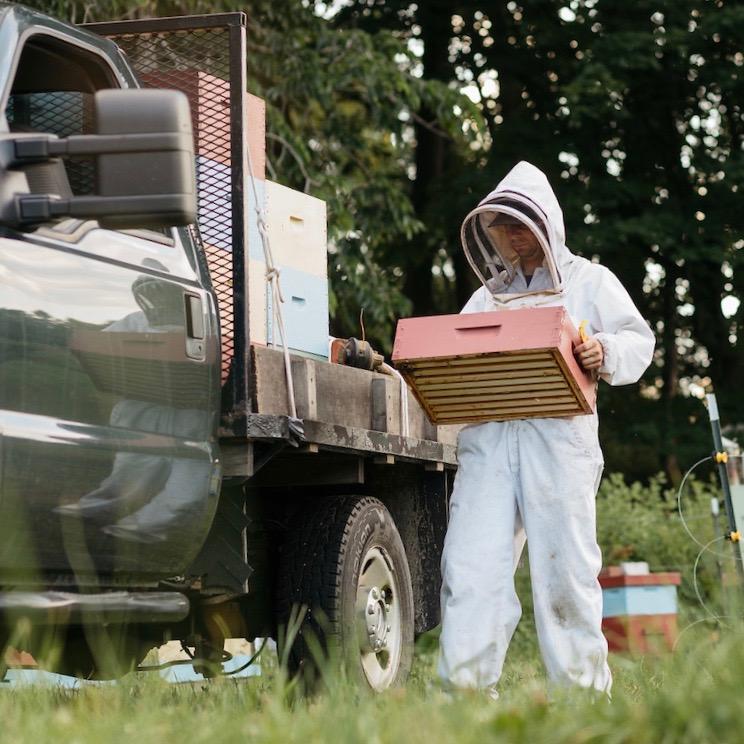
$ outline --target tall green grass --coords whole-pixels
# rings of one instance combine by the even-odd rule
[[[598,499],[599,539],[609,560],[648,560],[654,570],[677,568],[683,573],[681,626],[694,622],[682,635],[674,653],[658,657],[635,658],[612,655],[610,660],[615,680],[611,702],[576,690],[548,694],[531,619],[528,567],[517,572],[525,615],[512,643],[500,687],[502,698],[495,702],[476,692],[449,697],[442,692],[434,674],[438,638],[434,632],[419,639],[413,673],[407,687],[376,696],[363,693],[329,671],[327,692],[308,699],[293,695],[277,659],[265,653],[263,677],[239,681],[223,678],[206,683],[173,686],[152,675],[129,675],[114,686],[87,687],[77,692],[48,689],[0,688],[0,742],[126,742],[132,744],[155,742],[372,742],[402,744],[434,744],[438,742],[577,742],[690,743],[744,741],[744,625],[735,620],[707,621],[692,592],[691,566],[698,550],[683,531],[676,516],[674,496],[659,479],[647,487],[627,485],[612,476],[604,482]],[[687,510],[702,539],[713,532],[707,513],[711,488],[697,483],[688,494]],[[701,592],[712,607],[723,608],[713,557],[701,562]]]
[[[433,655],[422,650],[409,686],[376,697],[359,692],[337,679],[326,693],[311,699],[291,700],[283,691],[281,674],[275,668],[261,680],[215,680],[209,683],[175,687],[154,678],[130,676],[114,687],[91,687],[75,692],[34,689],[4,689],[0,695],[0,740],[16,742],[186,742],[389,742],[397,744],[431,744],[435,742],[670,742],[733,742],[742,740],[744,709],[741,700],[744,677],[744,632],[740,626],[717,632],[698,626],[671,657],[634,660],[612,657],[615,680],[612,703],[572,691],[549,700],[535,654],[512,661],[505,672],[501,698],[497,703],[477,693],[447,698],[432,679]]]

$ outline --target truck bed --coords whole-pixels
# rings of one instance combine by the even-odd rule
[[[434,467],[456,467],[455,445],[460,426],[433,426],[413,396],[408,390],[409,436],[402,436],[400,385],[397,377],[292,355],[292,372],[298,418],[302,420],[303,436],[299,440],[292,428],[283,355],[280,350],[251,344],[252,396],[249,410],[239,414],[234,411],[223,418],[220,434],[226,455],[226,474],[232,474],[244,459],[243,445],[255,442],[292,442],[304,446],[381,457],[392,463],[395,459],[432,463]]]

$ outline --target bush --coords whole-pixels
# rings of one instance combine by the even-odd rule
[[[663,474],[652,478],[648,485],[638,483],[626,484],[622,475],[617,473],[609,476],[602,482],[597,499],[598,541],[602,549],[605,566],[627,561],[647,561],[651,571],[679,571],[682,575],[680,598],[685,609],[701,609],[693,587],[693,567],[700,548],[685,531],[677,509],[677,491],[668,487]],[[711,471],[711,480],[689,478],[682,492],[682,507],[686,522],[699,542],[707,544],[714,536],[710,507],[711,497],[718,494],[718,485],[713,481]],[[715,542],[701,557],[698,568],[698,582],[703,599],[714,603],[719,599],[720,587],[716,558],[719,554],[724,570],[733,571],[733,563],[730,546],[723,541]],[[726,520],[721,516],[722,529]]]

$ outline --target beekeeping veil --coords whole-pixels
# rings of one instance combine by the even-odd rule
[[[573,258],[565,244],[565,231],[562,212],[555,195],[544,173],[529,163],[522,161],[516,165],[489,195],[465,217],[461,229],[461,240],[468,262],[494,299],[504,303],[524,297],[542,295],[552,299],[563,292],[566,271]],[[522,223],[534,234],[544,253],[543,269],[548,274],[533,288],[515,281],[518,275],[519,257],[512,246],[509,224]]]

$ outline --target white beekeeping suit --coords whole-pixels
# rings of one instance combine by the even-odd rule
[[[451,500],[449,525],[442,560],[442,627],[439,672],[446,685],[494,689],[500,677],[507,648],[522,612],[513,581],[514,568],[527,538],[539,644],[551,685],[576,685],[609,692],[612,680],[607,663],[607,645],[601,631],[602,593],[597,579],[602,557],[596,541],[595,498],[603,467],[595,414],[568,418],[535,418],[471,425],[461,431],[458,442],[459,467]],[[462,242],[469,261],[483,283],[462,310],[467,313],[546,305],[563,305],[576,326],[586,320],[586,332],[600,342],[605,355],[599,376],[614,386],[636,382],[652,360],[654,335],[611,270],[572,254],[566,246],[562,211],[544,173],[527,162],[520,162],[463,222]],[[528,281],[499,223],[516,220],[528,226],[539,240],[545,259]]]

